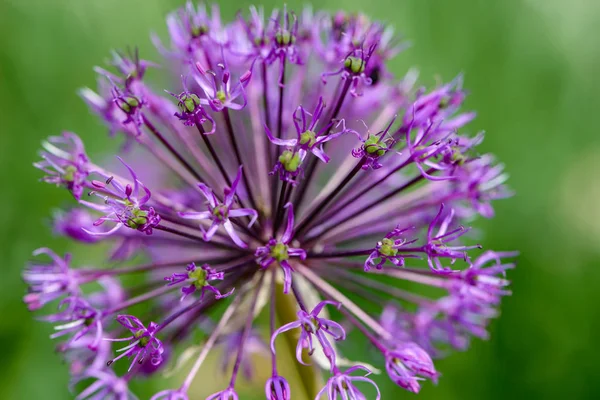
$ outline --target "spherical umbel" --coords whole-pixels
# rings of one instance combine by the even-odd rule
[[[47,139],[36,165],[45,175],[41,180],[67,190],[74,197],[72,208],[54,214],[54,232],[84,244],[109,249],[107,262],[83,266],[91,261],[40,248],[22,274],[29,290],[23,299],[30,311],[51,310],[41,319],[54,325],[59,352],[70,365],[72,383],[91,382],[76,398],[134,398],[128,383],[140,379],[162,379],[158,371],[184,353],[196,357],[179,386],[155,393],[151,400],[185,400],[198,397],[190,388],[206,379],[199,371],[209,353],[221,346],[223,371],[231,372],[228,385],[206,399],[238,400],[239,373],[253,379],[251,356],[271,357],[272,372],[263,387],[267,400],[289,400],[296,392],[331,399],[378,399],[382,396],[370,375],[383,371],[399,386],[411,392],[420,392],[425,381],[437,382],[439,375],[431,358],[466,349],[472,337],[486,338],[488,321],[497,316],[500,299],[510,293],[506,276],[516,253],[483,251],[465,222],[493,215],[492,201],[509,196],[502,165],[476,149],[484,135],[468,136],[462,131],[476,114],[461,109],[466,95],[460,77],[431,89],[417,86],[414,71],[397,80],[385,64],[402,49],[390,28],[357,13],[277,10],[268,15],[255,6],[229,23],[221,20],[218,9],[190,3],[168,16],[168,44],[155,37],[154,42],[165,59],[158,71],[178,82],[165,90],[147,80],[146,68],[158,66],[133,54],[115,52],[109,69],[96,68],[100,76],[98,90],[82,89],[80,95],[114,136],[124,141],[115,160],[101,163],[89,158],[79,137],[70,131]],[[373,349],[354,362],[343,357],[347,329],[363,334]],[[280,375],[281,354],[291,351],[302,387]],[[200,329],[205,333],[201,350],[187,348]]]

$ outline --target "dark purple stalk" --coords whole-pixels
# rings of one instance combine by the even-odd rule
[[[275,305],[276,301],[270,301],[269,314],[269,322],[270,336],[272,337],[276,329],[275,326],[276,314]],[[273,270],[271,280],[270,290],[271,294],[271,299],[276,299],[276,283],[275,285],[276,277],[276,270]],[[271,355],[272,371],[273,375],[276,375],[277,371],[276,364],[277,366],[277,358],[275,353],[271,351]]]
[[[183,166],[186,170],[200,182],[204,182],[205,180],[183,157],[164,137],[158,130],[147,118],[143,113],[142,118],[145,125],[170,152]]]
[[[185,238],[200,242],[207,243],[202,237],[188,233],[177,230],[177,229],[166,227],[162,225],[157,225],[154,229],[162,231],[171,233]],[[232,246],[212,240],[210,244],[216,247],[228,250],[235,250],[241,252],[245,252],[247,253],[252,251],[248,250],[245,250],[235,246]]]
[[[394,174],[411,163],[410,161],[406,161],[399,166],[390,171],[389,173],[375,182],[369,185],[358,193],[350,198],[339,205],[337,205],[328,211],[326,213],[323,217],[324,220],[326,220],[330,217],[338,213],[345,208],[350,205],[363,196],[382,183]]]
[[[163,329],[167,326],[172,322],[184,314],[199,306],[203,304],[203,300],[199,299],[193,303],[172,314],[163,321],[156,329],[156,333]]]
[[[270,126],[270,112],[268,96],[268,86],[267,73],[266,62],[263,62],[262,70],[263,90],[263,105],[265,112],[265,125]],[[270,167],[272,167],[273,163],[272,155],[272,151],[269,140],[265,138],[266,150],[268,165]]]
[[[190,220],[186,220],[181,218],[177,216],[173,216],[165,213],[161,213],[161,219],[170,223],[181,226],[196,230],[198,229],[198,223]],[[216,231],[215,236],[229,241],[229,237],[225,235],[222,232]],[[232,223],[236,222],[232,219]]]
[[[205,130],[200,123],[196,122],[196,126],[208,150],[227,184],[230,188],[233,185],[222,163],[210,141],[208,137],[209,136],[205,134]]]
[[[364,250],[342,251],[338,252],[320,253],[310,253],[312,252],[307,253],[307,259],[326,258],[340,258],[370,254],[374,250],[370,249],[362,249]]]
[[[308,312],[301,295],[297,288],[297,286],[293,281],[292,284],[292,291],[300,309],[306,312]]]
[[[408,182],[398,188],[394,189],[381,197],[364,206],[341,220],[336,222],[325,229],[315,236],[307,238],[306,241],[307,243],[311,243],[318,239],[336,227],[339,226],[348,221],[355,218],[368,211],[379,204],[391,198],[412,186],[420,181],[425,178],[420,174]],[[426,172],[430,173],[435,171],[432,167]]]
[[[237,376],[241,363],[243,356],[243,347],[250,333],[250,332],[254,318],[254,311],[257,301],[260,290],[264,279],[265,273],[262,273],[250,304],[248,317],[246,321],[240,342],[237,357],[234,365],[230,382],[230,387],[234,387]]]
[[[429,301],[429,299],[414,294],[408,291],[368,278],[364,275],[360,275],[349,272],[345,269],[331,264],[329,267],[320,269],[328,276],[338,282],[338,284],[346,284],[350,281],[354,282],[354,284],[362,288],[366,287],[373,289],[372,293],[380,294],[381,293],[386,293],[396,299],[400,299],[417,304]],[[332,271],[333,268],[336,271]]]
[[[274,221],[274,232],[277,232],[280,226],[284,212],[285,199],[288,193],[291,189],[289,186],[288,182],[284,181],[281,185],[279,197],[277,204],[275,208],[276,214]]]
[[[232,146],[234,150],[235,155],[238,165],[243,165],[241,154],[236,140],[233,127],[229,113],[227,108],[223,108],[223,115],[226,125],[229,139]],[[258,209],[255,200],[250,183],[248,179],[246,170],[242,167],[242,175],[243,179],[251,204],[254,209]]]
[[[344,179],[335,189],[330,192],[330,194],[317,205],[316,205],[308,216],[300,223],[296,229],[296,236],[300,236],[306,229],[310,227],[310,223],[313,222],[314,218],[318,216],[325,208],[337,195],[354,177],[361,169],[365,161],[363,157],[357,164],[348,174]]]
[[[88,275],[91,275],[94,279],[101,276],[110,275],[120,275],[155,270],[172,267],[181,267],[191,263],[212,263],[221,264],[238,259],[241,256],[237,255],[235,256],[229,256],[217,258],[206,259],[202,260],[198,257],[179,260],[160,263],[151,263],[117,269],[102,270],[92,269],[79,269],[80,272],[86,274],[86,280]]]
[[[280,138],[282,137],[283,119],[283,106],[284,100],[285,78],[285,74],[286,62],[284,57],[282,65],[282,74],[281,81],[279,84],[279,97],[278,114],[277,137]],[[276,148],[279,154],[279,147]]]
[[[254,262],[254,256],[249,256],[251,257],[247,257],[242,261],[231,266],[226,267],[222,269],[218,269],[219,272],[229,273],[240,269],[245,266],[250,264]]]

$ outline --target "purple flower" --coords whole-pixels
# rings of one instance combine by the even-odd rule
[[[376,247],[366,260],[364,266],[364,270],[368,271],[372,268],[381,269],[387,260],[393,264],[400,267],[404,266],[405,257],[412,257],[408,255],[399,254],[398,250],[403,246],[410,244],[417,240],[408,241],[400,236],[412,228],[401,229],[397,227],[387,234],[381,241],[377,243]]]
[[[265,394],[267,400],[290,400],[290,396],[291,390],[289,385],[286,379],[278,375],[274,375],[266,381],[265,388]]]
[[[99,67],[94,68],[99,75],[98,93],[88,88],[81,89],[80,94],[94,113],[98,114],[109,128],[111,136],[118,132],[124,132],[127,136],[127,141],[124,148],[129,149],[133,141],[140,141],[142,133],[142,125],[144,124],[143,109],[150,112],[157,107],[153,102],[156,98],[143,84],[143,80],[147,67],[157,65],[148,61],[140,59],[136,48],[132,55],[127,56],[119,52],[113,52],[113,60],[109,63],[119,72],[115,74]]]
[[[57,235],[65,236],[77,241],[91,244],[103,239],[93,233],[101,233],[101,227],[93,227],[94,218],[87,210],[79,208],[74,208],[67,211],[57,211],[54,215],[53,223],[54,231]],[[92,230],[92,234],[87,232],[82,228],[86,228]]]
[[[43,160],[33,165],[48,174],[48,175],[41,179],[45,182],[66,187],[73,195],[76,199],[80,199],[84,189],[86,180],[91,171],[91,166],[88,158],[85,152],[83,144],[77,135],[69,132],[65,132],[60,136],[49,137],[47,141],[43,143],[44,151],[39,153]]]
[[[463,192],[467,193],[464,199],[469,200],[474,211],[487,218],[494,217],[494,211],[491,205],[491,200],[501,199],[513,195],[504,185],[509,176],[503,170],[504,166],[502,164],[494,165],[492,156],[486,155],[465,164],[457,172],[457,184]]]
[[[105,230],[100,226],[95,226],[94,223],[96,219],[87,209],[79,208],[75,208],[65,211],[56,211],[53,216],[53,226],[55,234],[67,237],[78,242],[89,244],[93,244],[103,240],[108,241],[115,238],[109,259],[112,261],[122,261],[130,258],[143,247],[145,243],[142,237],[139,236],[136,231],[130,230],[121,230],[109,236],[102,234]]]
[[[404,117],[405,124],[409,124],[415,126],[428,125],[428,121],[444,121],[448,125],[448,120],[461,105],[466,95],[462,88],[463,76],[459,76],[453,82],[446,84],[427,94],[422,92],[418,93],[417,98],[410,110]],[[470,113],[460,117],[461,125],[474,118],[474,114]],[[458,128],[458,126],[453,125],[450,130]]]
[[[284,74],[286,61],[295,64],[303,64],[299,55],[299,51],[296,45],[298,30],[298,22],[295,14],[288,12],[285,5],[284,10],[274,21],[274,25],[270,31],[269,39],[273,45],[270,53],[266,58],[266,62],[272,63],[278,60],[280,64],[279,85],[284,86]]]
[[[79,296],[74,295],[63,299],[59,304],[57,313],[41,318],[45,321],[61,324],[54,327],[55,333],[49,336],[54,339],[66,335],[72,335],[68,342],[61,345],[63,350],[72,346],[74,342],[89,334],[94,339],[88,345],[91,350],[97,349],[102,339],[103,331],[101,316],[96,309],[91,306],[86,300]]]
[[[109,85],[105,79],[98,79],[99,93],[97,93],[93,90],[89,88],[83,88],[79,90],[79,94],[87,104],[92,111],[100,117],[109,129],[110,136],[114,136],[119,131],[130,132],[130,126],[124,126],[121,122],[124,116],[124,114],[109,97],[110,89]]]
[[[228,27],[223,25],[220,18],[219,6],[215,4],[211,7],[212,15],[206,10],[206,5],[201,3],[195,7],[192,1],[187,1],[186,6],[170,14],[167,18],[167,25],[173,49],[169,50],[164,48],[157,37],[153,38],[157,46],[163,55],[168,58],[177,58],[184,62],[188,62],[191,57],[198,57],[205,46],[217,48],[229,45]]]
[[[506,279],[506,270],[514,268],[515,264],[511,263],[502,265],[501,258],[515,257],[518,253],[512,252],[497,253],[492,251],[487,251],[477,258],[469,268],[459,273],[460,277],[457,281],[457,285],[452,285],[451,290],[457,294],[466,298],[470,298],[476,303],[496,305],[502,296],[510,295],[512,292],[506,289],[511,283]],[[491,266],[487,266],[491,262],[496,262]]]
[[[69,265],[71,257],[68,253],[62,258],[48,248],[40,248],[33,253],[34,257],[44,254],[50,257],[51,263],[33,263],[29,265],[22,275],[23,279],[28,286],[28,293],[24,297],[24,301],[29,309],[33,311],[41,308],[46,304],[66,295],[79,294],[79,282],[77,272],[71,269]]]
[[[130,88],[126,87],[122,89],[115,85],[112,90],[113,102],[122,112],[126,116],[121,122],[121,124],[127,127],[131,127],[136,132],[136,136],[140,136],[142,132],[140,128],[143,123],[143,120],[141,110],[146,104],[145,99],[135,95]]]
[[[300,328],[301,330],[296,349],[296,357],[299,363],[306,364],[302,359],[302,352],[304,349],[308,350],[308,354],[312,355],[315,350],[313,340],[316,339],[323,348],[326,355],[332,357],[335,353],[328,337],[328,336],[335,341],[345,340],[345,332],[341,325],[331,320],[319,317],[320,313],[326,305],[333,305],[339,308],[341,304],[331,301],[322,301],[309,313],[303,310],[297,311],[298,320],[294,321],[282,326],[274,332],[271,338],[271,351],[275,354],[275,340],[278,335],[293,329]]]
[[[125,84],[129,85],[133,80],[140,81],[143,79],[147,68],[150,66],[156,67],[157,65],[148,61],[139,58],[139,52],[136,47],[133,52],[129,52],[129,56],[117,51],[113,52],[113,58],[110,64],[119,70],[118,71],[125,80]]]
[[[206,70],[201,63],[197,62],[196,67],[198,74],[194,75],[197,83],[202,89],[206,97],[200,99],[201,104],[208,104],[213,111],[221,111],[225,108],[229,108],[233,110],[241,110],[246,106],[247,102],[246,95],[244,89],[252,77],[251,69],[247,70],[240,76],[238,81],[232,84],[232,78],[231,73],[224,62],[216,65],[214,70]],[[235,100],[241,97],[241,102]]]
[[[437,381],[437,373],[434,368],[433,363],[429,355],[420,347],[413,343],[405,343],[392,350],[388,350],[385,354],[386,360],[386,369],[391,379],[401,387],[417,394],[420,390],[419,380],[423,380],[419,376],[425,377]]]
[[[179,107],[180,111],[174,114],[177,117],[187,126],[193,126],[197,124],[203,124],[207,121],[211,123],[211,130],[206,132],[206,134],[213,134],[215,131],[215,122],[209,114],[204,109],[201,105],[203,101],[196,94],[188,90],[185,77],[182,77],[182,83],[184,91],[177,95],[167,91],[170,94],[178,100],[177,106]]]
[[[236,48],[231,50],[236,54],[238,54],[249,60],[255,60],[259,58],[265,60],[271,56],[273,47],[272,42],[272,35],[277,17],[278,10],[274,10],[267,23],[265,23],[265,14],[262,7],[258,8],[250,6],[250,16],[247,20],[240,14],[238,18],[239,23],[243,30],[245,40],[239,40],[233,43]]]
[[[369,133],[366,139],[359,138],[362,143],[360,147],[352,150],[352,156],[356,158],[360,158],[364,160],[362,164],[361,168],[365,170],[370,168],[375,170],[381,168],[382,164],[378,161],[391,150],[395,144],[395,140],[389,135],[389,131],[395,121],[395,117],[388,125],[386,129],[376,134]]]
[[[188,397],[186,393],[182,393],[181,391],[177,390],[167,390],[156,393],[150,400],[188,400]]]
[[[169,362],[172,355],[172,351],[168,343],[163,342],[163,346],[162,361],[158,364],[153,363],[152,359],[147,358],[143,360],[143,361],[136,370],[140,375],[149,378],[168,373],[165,370]]]
[[[411,342],[413,339],[412,323],[414,318],[412,314],[401,309],[401,307],[394,303],[389,303],[384,306],[379,319],[379,322],[384,330],[394,334],[393,339],[389,341],[388,345],[393,345],[400,343]]]
[[[399,386],[413,393],[419,393],[422,387],[418,384],[421,376],[437,381],[437,373],[429,356],[423,349],[414,343],[405,343],[392,350],[388,350],[385,354],[385,367],[391,379]]]
[[[514,263],[503,263],[501,258],[513,258],[517,253],[499,253],[488,251],[476,259],[467,270],[416,280],[425,283],[433,284],[448,291],[447,295],[433,302],[422,302],[415,315],[401,311],[396,307],[387,305],[380,321],[387,331],[392,332],[403,342],[416,342],[431,355],[439,356],[447,345],[460,350],[467,349],[471,335],[486,339],[488,334],[486,329],[490,319],[497,316],[496,306],[500,303],[501,297],[512,294],[506,288],[509,282],[505,278],[506,270],[514,268]]]
[[[65,359],[69,366],[69,372],[75,380],[91,371],[97,371],[106,370],[106,364],[112,354],[111,345],[105,341],[101,341],[96,349],[89,346],[95,339],[90,336],[86,336],[74,342],[70,343],[68,347],[58,344],[57,351],[65,355]]]
[[[452,263],[459,259],[469,260],[466,250],[481,248],[481,245],[465,246],[448,246],[447,243],[452,242],[469,231],[462,226],[453,229],[449,229],[451,223],[454,216],[453,210],[442,220],[444,208],[444,204],[441,204],[439,211],[430,224],[427,233],[427,242],[423,249],[428,258],[428,263],[432,271],[443,273],[447,273],[453,271],[449,268],[443,267],[440,258],[450,258]],[[435,229],[439,222],[439,227],[436,233],[434,233]]]
[[[210,188],[203,183],[197,184],[208,204],[208,211],[200,212],[180,212],[179,216],[186,219],[204,220],[207,219],[211,221],[211,225],[206,232],[202,226],[199,226],[203,232],[204,241],[210,241],[216,232],[219,226],[223,226],[232,240],[241,248],[248,248],[247,244],[239,237],[234,228],[230,218],[251,217],[248,227],[251,227],[257,219],[258,213],[254,209],[245,208],[231,209],[236,197],[236,191],[242,175],[242,167],[240,166],[237,174],[230,188],[225,190],[224,197],[224,201],[221,203]]]
[[[111,176],[107,177],[106,183],[99,181],[92,181],[92,185],[98,190],[95,194],[104,200],[104,204],[98,204],[82,200],[79,202],[94,210],[108,213],[94,222],[94,226],[99,226],[107,222],[114,222],[115,226],[108,231],[100,233],[92,230],[84,229],[89,235],[105,236],[112,235],[124,226],[151,235],[154,228],[160,223],[161,217],[155,211],[153,207],[145,207],[146,203],[150,200],[151,194],[150,190],[140,182],[132,168],[119,158],[132,176],[133,186],[128,183],[124,186]]]
[[[303,261],[306,257],[306,252],[302,249],[288,247],[293,237],[294,222],[293,203],[288,203],[285,207],[287,210],[287,225],[283,234],[279,240],[272,238],[268,241],[266,245],[256,249],[255,256],[259,265],[264,269],[268,268],[275,262],[279,263],[284,273],[284,293],[288,294],[292,283],[292,276],[293,268],[289,261],[290,257],[298,257]]]
[[[317,399],[321,399],[323,395],[327,395],[327,400],[335,400],[339,399],[346,400],[367,400],[367,398],[355,385],[356,382],[362,382],[367,383],[373,386],[377,393],[376,400],[380,400],[381,396],[380,392],[375,382],[366,377],[372,373],[368,368],[360,366],[356,366],[348,369],[344,372],[337,370],[332,377],[329,378],[325,387],[317,394]],[[366,371],[366,375],[362,376],[349,375],[358,370]]]
[[[274,174],[279,171],[280,180],[284,180],[294,185],[297,183],[295,179],[303,173],[302,164],[309,151],[325,163],[328,163],[330,158],[325,154],[323,147],[325,143],[342,135],[348,131],[344,127],[340,132],[332,133],[329,132],[333,125],[332,121],[317,132],[315,132],[317,124],[323,113],[324,105],[322,97],[320,97],[313,114],[308,113],[301,105],[294,112],[294,123],[296,130],[297,137],[294,139],[281,139],[274,136],[266,124],[265,131],[270,142],[278,146],[286,147],[279,157],[278,160],[270,174]],[[308,116],[312,116],[310,124],[308,121]],[[336,125],[343,124],[343,120]]]
[[[273,370],[264,384],[267,400],[289,400],[296,389],[277,372],[282,349],[275,350],[275,339],[282,333],[294,342],[297,362],[316,364],[327,377],[326,387],[307,396],[360,400],[380,398],[379,390],[368,375],[377,368],[344,357],[345,329],[352,329],[384,356],[388,375],[401,387],[417,393],[422,379],[437,382],[438,374],[431,360],[468,347],[473,337],[487,339],[489,321],[498,316],[501,299],[510,293],[508,276],[516,253],[487,250],[481,254],[476,231],[468,228],[478,216],[493,217],[495,200],[510,196],[503,165],[479,149],[484,134],[466,135],[463,130],[476,114],[463,108],[466,96],[462,76],[431,88],[420,87],[414,69],[396,79],[387,62],[404,48],[392,29],[359,13],[280,9],[267,12],[258,6],[228,22],[222,20],[218,6],[195,5],[190,1],[167,17],[168,39],[152,38],[164,60],[161,64],[141,59],[137,51],[113,53],[107,69],[96,67],[99,88],[79,91],[88,106],[124,143],[117,152],[119,162],[92,162],[76,134],[67,133],[44,142],[38,167],[47,175],[41,179],[67,190],[77,200],[63,213],[54,213],[53,233],[88,245],[86,250],[107,256],[101,260],[86,258],[84,268],[46,249],[38,250],[50,259],[31,262],[22,273],[29,290],[23,299],[31,311],[47,308],[41,320],[54,326],[60,354],[70,366],[73,386],[84,380],[95,380],[79,394],[79,399],[133,399],[127,384],[144,378],[159,381],[167,358],[177,355],[175,368],[188,368],[180,386],[156,393],[152,400],[187,400],[209,353],[221,346],[219,364],[225,374],[233,366],[228,386],[207,399],[237,400],[238,377],[251,377],[254,356],[267,352]],[[158,92],[147,69],[154,66],[162,81],[177,83]],[[111,363],[124,357],[130,358],[129,370],[118,376]],[[362,382],[376,387],[362,394]],[[301,382],[305,388],[316,388],[315,382]],[[261,335],[269,331],[270,349]],[[200,347],[197,333],[205,327]],[[132,168],[119,157],[126,153]]]
[[[238,400],[239,398],[237,394],[234,389],[230,387],[222,391],[213,394],[207,397],[206,400]]]
[[[460,138],[452,137],[451,133],[444,131],[440,136],[440,124],[431,122],[424,128],[420,128],[414,138],[410,137],[411,133],[411,129],[406,129],[406,140],[409,154],[420,172],[426,179],[433,181],[453,180],[457,179],[455,175],[458,166],[463,165],[466,159],[465,153],[472,147],[461,142]],[[434,176],[434,172],[439,173]]]
[[[69,266],[71,257],[68,253],[63,259],[49,249],[43,248],[34,252],[34,257],[43,254],[48,255],[51,259],[50,263],[37,261],[31,264],[23,274],[24,281],[29,285],[28,292],[24,297],[25,302],[31,311],[37,310],[49,303],[57,301],[57,311],[39,319],[54,324],[55,333],[49,336],[54,339],[68,335],[68,340],[59,345],[59,351],[64,352],[71,349],[77,349],[85,342],[89,350],[96,351],[100,346],[104,330],[102,319],[103,315],[98,309],[102,307],[109,307],[113,305],[109,298],[116,302],[121,301],[120,286],[106,277],[98,279],[98,283],[103,287],[102,291],[91,292],[85,297],[80,286],[90,281],[80,271],[74,270]]]
[[[198,268],[193,262],[186,267],[187,273],[174,273],[169,277],[165,277],[164,280],[169,282],[168,286],[176,285],[182,282],[190,282],[190,285],[181,288],[181,292],[183,293],[181,300],[198,290],[202,291],[199,299],[203,300],[206,292],[209,291],[214,293],[216,300],[230,296],[234,292],[235,288],[224,294],[223,294],[209,282],[224,279],[224,272],[218,272],[213,269],[206,263]]]
[[[79,382],[91,378],[95,381],[75,397],[76,400],[99,400],[108,398],[118,400],[134,400],[138,398],[129,390],[127,380],[118,376],[111,370],[90,369],[80,376],[79,376],[72,382],[72,386]]]
[[[154,335],[158,325],[152,321],[147,329],[138,318],[130,315],[118,315],[117,322],[130,331],[132,335],[126,338],[114,339],[104,339],[113,342],[128,341],[132,343],[118,350],[121,354],[107,363],[109,365],[124,357],[133,358],[129,368],[130,371],[137,362],[141,364],[148,357],[153,365],[159,365],[162,361],[162,354],[164,350],[162,342]]]
[[[346,80],[352,96],[362,96],[362,87],[371,85],[373,80],[365,72],[369,65],[369,61],[375,50],[377,44],[373,44],[366,50],[362,47],[358,48],[354,48],[347,54],[343,60],[343,64],[337,71],[324,73],[322,75],[322,80],[325,84],[327,77],[340,75],[342,80]]]

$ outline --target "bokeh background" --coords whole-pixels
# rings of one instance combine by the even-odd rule
[[[521,250],[518,269],[511,273],[514,295],[502,303],[502,317],[492,324],[492,339],[487,342],[475,341],[470,351],[459,353],[436,363],[443,375],[439,386],[425,385],[419,399],[447,400],[528,398],[543,399],[600,399],[600,369],[598,365],[598,333],[600,329],[600,173],[600,3],[596,0],[428,0],[319,0],[319,8],[359,10],[394,25],[413,45],[392,62],[392,69],[400,76],[410,67],[418,67],[424,84],[431,85],[438,76],[447,81],[463,71],[471,94],[466,105],[479,113],[470,130],[486,129],[487,134],[483,149],[494,153],[505,162],[516,197],[496,203],[497,217],[489,221],[480,220],[474,225],[485,233],[484,242],[488,248]],[[165,34],[164,15],[184,0],[0,0],[0,399],[68,399],[67,372],[48,339],[49,327],[33,320],[20,300],[25,290],[19,272],[34,248],[49,245],[63,251],[69,244],[51,236],[46,220],[51,211],[68,200],[64,192],[37,181],[41,174],[32,167],[41,139],[65,129],[76,131],[85,139],[89,153],[97,156],[113,146],[100,123],[89,112],[75,93],[78,87],[95,85],[93,65],[104,64],[110,49],[138,44],[145,58],[157,59],[149,39],[149,31]],[[381,378],[384,400],[413,396],[394,388]],[[226,18],[251,2],[244,0],[220,3]],[[209,369],[204,375],[211,386],[218,374]],[[141,399],[149,398],[144,393],[152,384],[143,384]],[[268,8],[278,4],[272,1],[258,1]],[[287,5],[299,8],[300,2],[289,0]],[[265,397],[243,394],[243,400]]]

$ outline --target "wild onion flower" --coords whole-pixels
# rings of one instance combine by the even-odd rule
[[[115,53],[109,70],[99,69],[99,90],[83,89],[80,94],[113,135],[120,135],[125,143],[116,159],[100,162],[87,156],[81,140],[72,132],[48,138],[36,167],[47,174],[42,180],[64,188],[74,196],[73,208],[54,214],[54,232],[78,242],[108,249],[108,261],[96,264],[41,248],[22,275],[29,288],[24,300],[31,311],[48,310],[42,319],[55,325],[55,337],[65,340],[57,347],[71,366],[72,383],[92,382],[77,395],[77,399],[134,398],[127,385],[142,376],[160,378],[160,369],[191,353],[196,359],[178,387],[163,387],[152,399],[186,399],[209,352],[219,346],[226,348],[222,365],[232,367],[229,384],[207,399],[238,399],[238,372],[253,376],[250,355],[257,352],[271,357],[272,375],[264,384],[266,399],[286,400],[300,392],[319,399],[379,399],[380,393],[372,377],[384,370],[392,381],[408,391],[419,392],[423,380],[437,381],[439,375],[432,360],[454,349],[465,350],[472,336],[486,338],[489,321],[497,316],[500,299],[509,294],[506,274],[516,253],[483,251],[466,224],[478,215],[493,217],[492,200],[509,196],[502,165],[475,150],[484,136],[464,134],[475,113],[461,110],[466,95],[460,77],[432,89],[417,87],[415,71],[397,80],[385,64],[402,49],[391,29],[360,14],[277,10],[266,16],[262,9],[253,7],[230,23],[221,22],[218,9],[189,4],[168,16],[169,44],[153,39],[166,61],[164,71],[172,71],[172,87],[158,89],[147,79],[155,64],[132,54]],[[361,360],[351,361],[343,356],[347,329],[359,331],[376,352],[366,352]],[[302,389],[280,374],[279,356],[287,350],[296,357]],[[205,335],[199,351],[193,342],[199,328]],[[262,329],[256,318],[267,313],[268,326]]]

